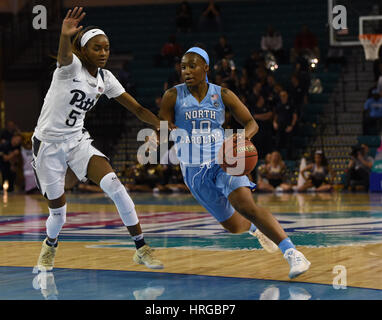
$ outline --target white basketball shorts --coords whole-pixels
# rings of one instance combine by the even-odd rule
[[[86,181],[87,169],[90,158],[94,155],[108,158],[91,144],[93,140],[87,131],[78,136],[67,141],[55,143],[51,142],[45,142],[41,141],[34,136],[32,137],[33,151],[33,157],[32,166],[35,173],[36,183],[41,193],[49,200],[57,199],[63,195],[65,184],[65,177],[68,166],[80,181]]]

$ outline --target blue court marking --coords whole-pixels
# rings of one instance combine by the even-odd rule
[[[138,300],[142,299],[159,300],[257,300],[266,298],[270,299],[291,300],[382,300],[382,290],[351,287],[344,289],[335,289],[330,285],[297,282],[210,276],[148,272],[97,270],[75,269],[58,268],[54,270],[53,275],[40,285],[47,290],[40,290],[32,268],[18,267],[0,267],[0,300],[42,300],[46,298],[62,300],[95,300],[99,299],[108,300]],[[54,288],[58,289],[55,295]]]

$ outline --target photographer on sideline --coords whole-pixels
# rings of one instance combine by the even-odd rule
[[[379,135],[382,125],[382,91],[378,91],[376,88],[372,92],[372,96],[365,102],[364,109],[364,121],[363,125],[364,129],[364,135]]]
[[[20,149],[23,139],[20,134],[16,133],[12,137],[9,142],[5,142],[0,144],[0,169],[2,177],[3,182],[7,180],[9,184],[8,192],[14,192],[14,187],[16,180],[16,176],[17,166],[21,160],[20,155],[21,157]],[[0,191],[2,188],[0,186]]]
[[[362,144],[352,147],[351,158],[348,165],[348,169],[346,174],[346,178],[345,189],[347,190],[350,186],[352,191],[355,191],[355,186],[360,185],[364,187],[367,192],[369,189],[369,178],[372,166],[374,161],[372,157],[368,156],[369,149],[367,145]]]

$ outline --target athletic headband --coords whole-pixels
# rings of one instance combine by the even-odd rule
[[[84,47],[89,40],[94,37],[98,35],[107,35],[100,29],[92,29],[84,33],[81,39],[81,47]]]
[[[198,47],[193,47],[189,49],[186,53],[186,54],[189,53],[195,53],[201,56],[209,66],[209,57],[206,51]]]
[[[206,51],[198,47],[193,47],[189,49],[185,54],[190,53],[195,53],[202,57],[205,61],[208,66],[209,64],[209,57]],[[206,81],[208,84],[208,78],[206,74]]]

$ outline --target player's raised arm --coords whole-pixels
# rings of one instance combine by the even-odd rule
[[[82,12],[83,8],[76,7],[72,10],[69,10],[66,16],[63,21],[62,26],[59,44],[58,56],[57,59],[60,66],[64,66],[69,65],[72,63],[73,58],[71,41],[71,37],[81,30],[83,26],[78,26],[79,22],[84,18],[86,12]]]
[[[158,130],[159,130],[160,126],[160,119],[149,110],[140,105],[131,95],[126,92],[125,92],[119,96],[115,98],[119,103],[125,107],[131,112],[140,120],[153,126]]]
[[[228,107],[236,120],[244,127],[245,131],[245,138],[250,139],[256,134],[259,128],[255,120],[252,116],[247,108],[235,94],[230,90],[222,87],[221,91],[221,95],[224,105]]]

